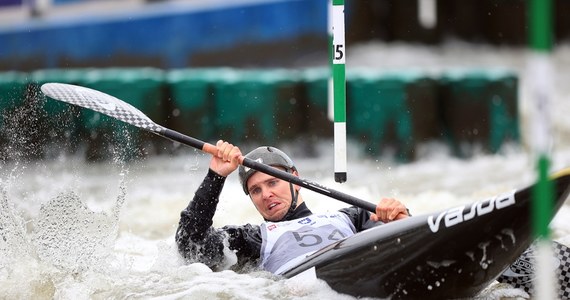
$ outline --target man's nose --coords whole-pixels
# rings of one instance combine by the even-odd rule
[[[262,190],[262,195],[264,199],[267,199],[271,197],[272,195],[271,189],[267,187],[263,187]]]

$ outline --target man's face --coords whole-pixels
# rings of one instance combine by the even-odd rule
[[[259,213],[267,220],[272,221],[277,221],[282,219],[286,214],[289,209],[292,198],[289,182],[279,179],[261,172],[256,172],[247,180],[247,185],[250,197]],[[298,191],[298,186],[293,187]]]

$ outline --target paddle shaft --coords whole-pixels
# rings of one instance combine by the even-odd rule
[[[319,184],[306,180],[281,170],[250,159],[242,156],[239,159],[240,164],[247,167],[275,177],[300,186],[321,194],[364,209],[375,214],[376,205],[364,200],[352,196],[323,186]],[[216,146],[167,128],[165,128],[160,132],[153,132],[162,136],[185,145],[192,147],[213,155],[217,155],[217,150]]]

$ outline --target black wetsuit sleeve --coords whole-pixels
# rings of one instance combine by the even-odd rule
[[[238,263],[242,265],[249,260],[258,258],[261,245],[261,236],[259,226],[246,225],[242,226],[227,226],[217,230],[213,226],[213,219],[222,189],[226,178],[210,170],[195,193],[193,200],[189,203],[188,207],[182,211],[175,239],[180,253],[188,262],[201,262],[213,269],[218,269],[224,261],[224,240],[227,239],[229,249],[235,251],[238,258]]]
[[[238,259],[237,268],[240,268],[250,266],[257,266],[260,255],[262,240],[260,227],[256,225],[247,224],[242,226],[226,226],[221,229],[227,233],[228,237],[229,248],[235,252]]]
[[[212,226],[214,216],[221,191],[225,181],[225,177],[221,176],[210,170],[195,193],[194,197],[187,207],[181,213],[179,224],[175,238],[180,254],[187,260],[201,262],[213,268],[219,265],[223,260],[223,240],[224,238],[223,233],[216,231]]]
[[[385,223],[381,222],[373,222],[370,218],[371,213],[361,208],[354,206],[349,207],[340,209],[340,212],[345,213],[353,223],[357,232],[359,232]]]
[[[355,226],[357,232],[359,232],[379,225],[386,224],[380,221],[376,222],[370,220],[371,213],[364,209],[354,206],[349,207],[341,209],[339,211],[346,214]],[[407,211],[408,215],[412,216],[411,215],[408,209]]]

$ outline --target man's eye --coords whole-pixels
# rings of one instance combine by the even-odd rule
[[[254,195],[259,194],[260,190],[259,188],[255,188],[249,191],[251,195]]]
[[[279,182],[277,180],[272,180],[268,182],[268,185],[270,186],[274,186]]]

